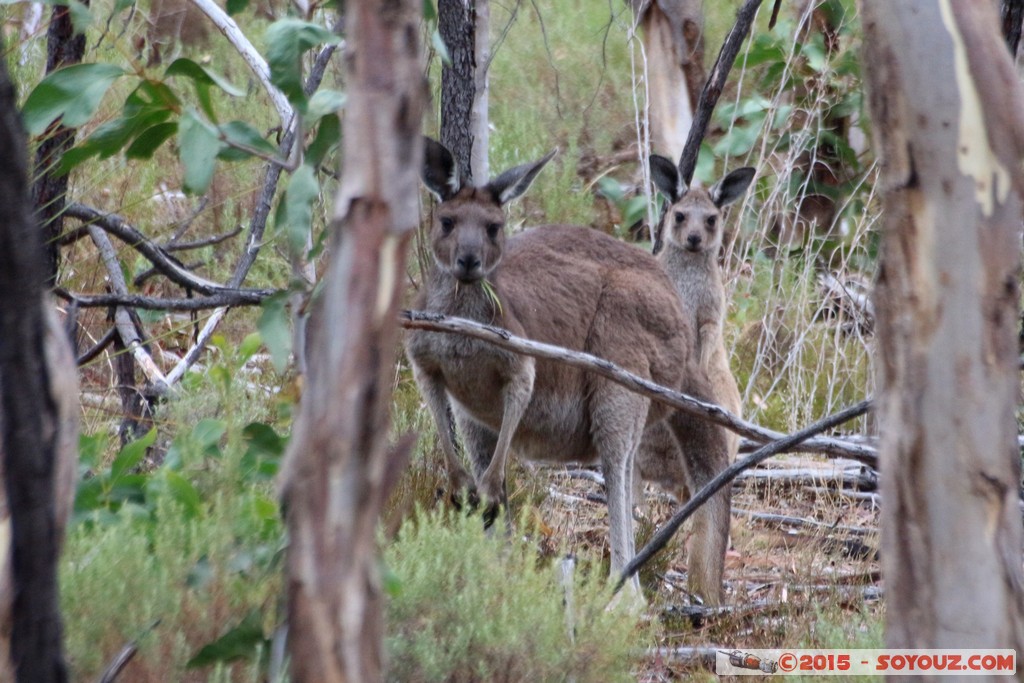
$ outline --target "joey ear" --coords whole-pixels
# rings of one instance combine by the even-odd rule
[[[424,137],[424,161],[421,175],[425,185],[441,202],[453,197],[461,188],[458,166],[449,150],[440,143],[428,137]]]
[[[649,161],[651,176],[656,188],[669,198],[670,203],[675,203],[682,195],[684,188],[680,187],[680,178],[677,166],[669,159],[661,155],[650,154]]]
[[[556,148],[540,159],[534,162],[521,165],[508,170],[490,181],[486,186],[500,206],[524,194],[541,170],[559,150]]]
[[[726,175],[710,188],[709,194],[714,204],[720,208],[732,203],[738,199],[745,193],[755,174],[755,169],[751,167],[743,167],[735,170]]]

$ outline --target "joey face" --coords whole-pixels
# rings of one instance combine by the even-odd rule
[[[436,209],[430,235],[431,248],[436,263],[441,270],[464,283],[471,283],[487,278],[500,262],[505,240],[504,228],[505,222],[504,212],[487,191],[467,187],[450,200],[442,202]]]
[[[685,193],[683,197],[669,208],[664,219],[662,234],[669,245],[693,253],[708,253],[717,254],[722,242],[722,231],[720,221],[720,210],[711,200],[707,193],[700,189],[693,189]]]
[[[692,253],[717,254],[722,242],[721,209],[739,199],[753,180],[755,169],[748,167],[739,168],[727,174],[707,190],[700,188],[686,189],[685,184],[690,179],[681,177],[679,170],[672,161],[659,155],[651,155],[649,159],[652,180],[657,188],[670,201],[670,206],[663,219],[655,239],[654,253],[658,254],[663,242],[683,251]]]

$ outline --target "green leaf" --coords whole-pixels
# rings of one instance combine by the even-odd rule
[[[192,435],[196,442],[203,451],[208,451],[217,447],[226,430],[226,425],[224,421],[210,418],[205,418],[197,423],[192,431]]]
[[[341,122],[339,116],[326,116],[321,119],[315,138],[306,150],[306,163],[314,168],[319,167],[327,156],[340,142],[341,130]]]
[[[262,303],[262,313],[258,322],[257,326],[264,343],[271,355],[272,362],[278,372],[283,372],[287,365],[291,349],[292,340],[288,315],[286,309],[287,293],[282,293],[267,298]]]
[[[67,0],[67,4],[69,11],[74,33],[77,36],[85,33],[93,21],[91,8],[78,0]]]
[[[180,120],[178,135],[179,154],[185,169],[184,189],[187,193],[200,194],[206,191],[212,181],[216,158],[221,146],[216,130],[198,118],[192,110],[187,110]]]
[[[262,344],[262,341],[258,332],[252,332],[245,337],[239,346],[238,353],[239,359],[238,361],[239,365],[244,365],[259,349]]]
[[[346,100],[346,95],[342,92],[330,89],[321,89],[314,93],[309,102],[306,116],[306,120],[311,123],[322,117],[339,112],[344,107]]]
[[[148,448],[152,446],[155,442],[157,434],[156,429],[154,428],[141,438],[124,446],[116,457],[111,466],[111,479],[113,480],[123,476],[129,470],[137,465],[144,457]]]
[[[38,84],[28,96],[22,110],[24,125],[30,135],[38,135],[59,117],[63,117],[63,125],[74,128],[82,125],[94,115],[104,95],[115,80],[126,73],[125,69],[112,64],[90,63],[68,66],[51,73]]]
[[[282,91],[296,109],[305,115],[307,99],[303,89],[301,57],[306,51],[320,44],[336,44],[341,40],[338,36],[323,26],[292,18],[286,18],[273,23],[268,29],[266,36],[268,65],[269,63],[271,82]]]
[[[225,78],[190,59],[182,57],[175,60],[165,71],[165,78],[178,75],[186,77],[193,81],[202,109],[211,120],[216,120],[209,91],[211,86],[216,86],[229,95],[236,97],[244,96],[245,92],[232,84]]]
[[[260,646],[270,645],[263,634],[262,625],[262,616],[258,610],[253,610],[243,620],[240,624],[229,630],[217,639],[201,648],[199,652],[188,661],[186,667],[192,669],[207,666],[218,663],[226,663],[242,659],[254,658],[260,650]],[[267,652],[268,648],[263,646],[262,651]]]
[[[241,461],[241,469],[259,480],[271,480],[278,472],[281,458],[284,453],[287,443],[287,438],[280,436],[271,426],[261,423],[250,423],[243,431],[243,437],[248,445],[247,449]]]
[[[303,253],[306,248],[307,239],[312,229],[312,206],[319,196],[320,186],[313,168],[306,163],[292,174],[283,200],[285,204],[285,233],[290,250],[294,253]]]
[[[196,488],[178,472],[171,470],[164,470],[164,477],[168,491],[174,501],[181,505],[188,518],[196,518],[202,510],[202,500]]]
[[[268,141],[251,125],[242,121],[231,121],[218,127],[221,133],[229,143],[240,147],[244,149],[255,150],[261,153],[272,157],[276,155],[277,149]],[[247,155],[252,153],[247,151]]]
[[[234,16],[244,11],[248,5],[248,0],[227,0],[226,6],[226,10],[229,16]]]
[[[423,0],[423,9],[422,7],[424,21],[425,20],[429,22],[437,20],[437,12],[433,0]]]
[[[159,147],[178,132],[179,126],[178,122],[165,122],[151,127],[139,134],[135,140],[125,151],[125,157],[131,159],[141,159],[146,160],[150,159]]]

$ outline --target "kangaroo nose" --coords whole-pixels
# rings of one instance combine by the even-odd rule
[[[467,254],[459,257],[457,260],[457,264],[463,272],[469,273],[477,269],[480,265],[480,259],[474,254]]]
[[[687,242],[689,247],[694,248],[700,246],[701,242],[701,236],[696,234],[691,234],[687,236]]]

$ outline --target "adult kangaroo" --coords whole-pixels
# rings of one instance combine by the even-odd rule
[[[503,205],[524,193],[551,156],[511,169],[482,186],[462,186],[452,155],[438,142],[426,140],[423,182],[439,198],[429,235],[434,267],[426,274],[415,307],[496,325],[528,338],[594,354],[655,382],[708,399],[711,387],[693,355],[693,332],[672,285],[651,256],[592,229],[550,224],[506,238]],[[725,435],[719,427],[662,406],[605,379],[563,364],[517,355],[481,341],[445,333],[413,331],[406,336],[406,349],[419,387],[434,418],[449,472],[454,483],[468,482],[447,426],[449,405],[471,460],[478,493],[488,502],[505,502],[505,468],[510,448],[527,459],[561,462],[601,462],[608,498],[612,573],[617,575],[634,554],[632,503],[634,459],[646,428],[665,419],[675,437],[686,444],[685,477],[695,491],[726,465]],[[725,490],[699,511],[695,524],[697,541],[691,549],[689,587],[710,603],[719,603],[730,512],[729,491]]]

